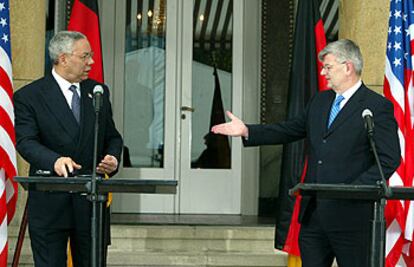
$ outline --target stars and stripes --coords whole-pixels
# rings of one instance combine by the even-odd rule
[[[17,184],[11,179],[17,174],[14,125],[14,116],[12,98],[13,93],[12,80],[11,49],[10,41],[9,12],[9,5],[8,0],[0,1],[0,267],[7,266],[7,253],[8,249],[7,234],[7,226],[14,214],[17,200]]]
[[[410,187],[414,186],[413,182],[414,174],[414,128],[413,130],[414,114],[413,58],[414,40],[414,12],[412,0],[390,0],[390,6],[388,36],[386,51],[386,57],[384,87],[384,95],[394,103],[394,114],[398,124],[401,150],[401,164],[397,170],[388,181],[391,186],[405,186]],[[387,224],[386,241],[386,266],[396,266],[400,267],[407,266],[414,266],[414,245],[413,240],[414,218],[414,201],[388,201],[385,212]]]

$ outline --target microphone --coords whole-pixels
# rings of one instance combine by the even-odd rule
[[[362,118],[364,119],[365,123],[365,127],[367,130],[368,135],[372,137],[373,135],[374,124],[373,119],[373,114],[370,109],[364,109],[362,113]]]
[[[369,109],[364,109],[362,113],[362,118],[364,119],[370,144],[380,175],[381,180],[377,181],[377,184],[383,188],[383,192],[385,196],[385,197],[389,197],[393,194],[391,190],[387,184],[384,176],[382,168],[376,148],[375,142],[373,138],[373,128],[374,130],[373,114],[371,110]]]
[[[100,112],[100,110],[102,106],[102,96],[104,91],[102,86],[100,85],[96,85],[93,90],[93,104],[95,108],[95,112]]]
[[[99,122],[100,110],[102,106],[103,96],[104,91],[102,86],[98,84],[93,89],[93,103],[95,110],[95,115],[93,147],[93,159],[91,180],[88,184],[87,188],[88,190],[88,194],[87,198],[92,204],[92,208],[90,220],[91,220],[91,262],[91,266],[101,266],[100,262],[101,260],[101,251],[102,239],[99,235],[102,231],[102,194],[98,190],[97,180],[100,178],[97,176],[96,172],[98,149]]]

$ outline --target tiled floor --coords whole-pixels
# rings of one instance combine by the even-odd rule
[[[180,215],[170,214],[172,215],[164,214],[129,214],[113,213],[111,216],[111,224],[151,224],[193,225],[219,225],[250,226],[270,226],[274,225],[275,219],[270,217],[244,216],[232,215]]]

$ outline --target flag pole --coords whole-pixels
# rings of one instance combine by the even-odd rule
[[[19,265],[19,261],[23,244],[26,230],[28,222],[27,208],[28,206],[28,200],[26,200],[26,202],[22,218],[20,225],[18,237],[15,247],[14,255],[13,256],[12,267],[18,267]]]

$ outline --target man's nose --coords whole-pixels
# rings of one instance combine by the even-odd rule
[[[90,57],[87,62],[88,65],[91,65],[95,63],[94,59],[91,57]]]

